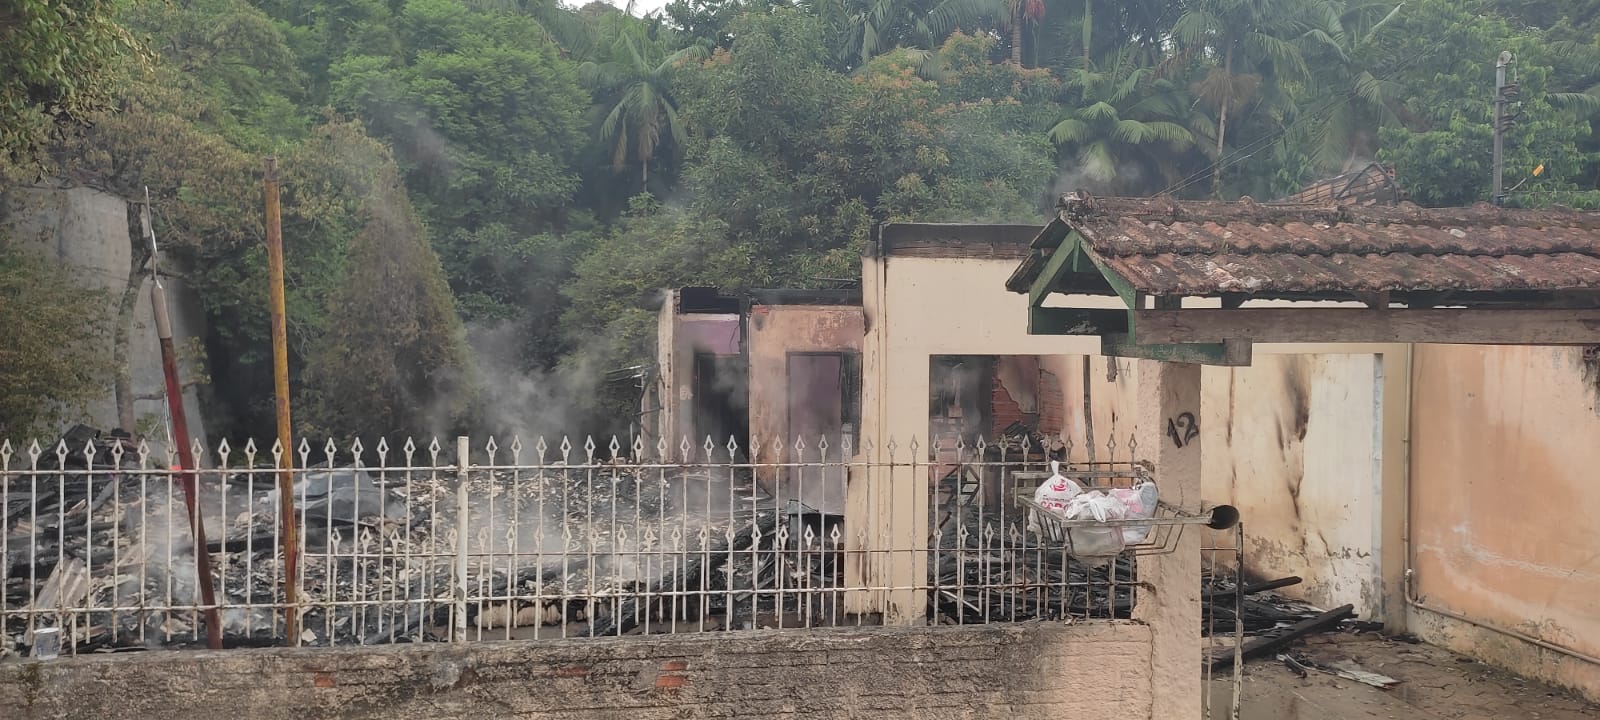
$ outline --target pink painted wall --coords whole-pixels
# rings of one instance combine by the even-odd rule
[[[1600,656],[1600,467],[1600,390],[1595,367],[1586,365],[1581,348],[1422,346],[1416,347],[1411,435],[1411,532],[1415,591],[1421,602],[1594,656]],[[1600,698],[1600,668],[1491,634],[1437,622],[1416,623],[1425,638],[1544,679],[1571,686]]]

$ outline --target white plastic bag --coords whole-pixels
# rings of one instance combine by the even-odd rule
[[[1034,495],[1034,503],[1054,513],[1064,516],[1068,505],[1073,498],[1083,492],[1082,488],[1074,481],[1060,474],[1059,461],[1051,461],[1052,476],[1037,488]],[[1027,528],[1036,535],[1043,535],[1035,511],[1030,511]]]
[[[1154,517],[1159,499],[1156,484],[1146,481],[1138,484],[1131,488],[1115,488],[1110,493],[1125,505],[1125,519],[1148,519]],[[1149,525],[1129,525],[1122,527],[1125,543],[1131,545],[1139,544],[1145,541],[1151,529]]]
[[[1064,513],[1072,499],[1083,492],[1082,488],[1074,481],[1061,475],[1058,461],[1051,461],[1052,476],[1036,489],[1033,502],[1047,509],[1060,513]]]
[[[1068,550],[1073,557],[1092,564],[1099,564],[1111,560],[1124,549],[1124,535],[1121,527],[1075,527],[1068,530],[1070,542]],[[1067,520],[1090,520],[1101,522],[1126,519],[1127,509],[1123,502],[1113,495],[1097,490],[1082,493],[1074,497],[1067,507]]]

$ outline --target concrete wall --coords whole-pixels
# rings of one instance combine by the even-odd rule
[[[109,296],[108,314],[115,318],[116,304],[129,285],[132,244],[127,203],[118,197],[94,189],[79,187],[69,189],[17,188],[0,195],[0,236],[23,248],[60,262],[83,287],[105,291]],[[152,437],[162,438],[163,396],[164,382],[147,277],[142,275],[136,279],[138,300],[130,321],[129,363],[133,395],[157,398],[135,401],[135,421],[156,429]],[[191,339],[203,336],[204,318],[199,301],[177,278],[165,278],[175,343],[184,356]],[[102,398],[91,403],[82,421],[106,431],[119,426],[113,386],[108,377]],[[185,405],[191,434],[204,439],[205,428],[195,387],[185,391]],[[179,367],[186,379],[192,378],[194,366],[185,355]],[[112,354],[112,337],[102,340],[107,356]]]
[[[1249,368],[1207,368],[1201,427],[1208,438],[1204,489],[1208,501],[1236,505],[1246,523],[1246,569],[1263,576],[1299,575],[1305,582],[1286,591],[1323,607],[1352,603],[1363,617],[1376,618],[1382,611],[1381,567],[1375,555],[1382,527],[1381,486],[1383,481],[1382,358],[1373,354],[1258,354]]]
[[[818,352],[860,353],[864,333],[863,310],[858,306],[752,305],[749,322],[750,424],[752,433],[765,446],[775,439],[791,446],[796,438],[789,428],[789,409],[787,363],[789,353]],[[807,438],[808,445],[814,445],[817,438]],[[831,438],[836,454],[838,440]]]
[[[1306,582],[1286,592],[1329,607],[1351,602],[1365,618],[1383,618],[1400,604],[1385,600],[1385,581],[1397,589],[1403,560],[1396,554],[1383,563],[1383,532],[1399,533],[1400,508],[1384,505],[1382,488],[1401,484],[1404,426],[1387,418],[1382,392],[1391,375],[1404,380],[1404,346],[1259,345],[1251,368],[1205,368],[1200,426],[1208,443],[1202,473],[1205,502],[1234,504],[1241,509],[1248,533],[1247,568],[1258,575],[1300,575]],[[894,438],[905,461],[910,437],[926,443],[929,355],[1039,355],[1038,367],[1057,377],[1066,413],[1060,439],[1071,446],[1072,460],[1127,460],[1136,432],[1139,362],[1098,356],[1097,338],[1026,334],[1027,297],[1005,291],[1004,280],[1017,267],[1014,259],[891,257],[867,267],[880,278],[884,289],[868,297],[869,334],[865,390],[872,437],[880,446]],[[1052,298],[1051,305],[1116,307],[1115,297]],[[1084,353],[1088,354],[1089,403],[1084,403]]]
[[[1413,591],[1424,605],[1595,657],[1600,656],[1600,539],[1594,518],[1600,517],[1600,379],[1593,361],[1585,362],[1582,348],[1420,346],[1416,349],[1411,431],[1410,531],[1413,557]],[[1422,637],[1522,673],[1580,690],[1600,700],[1600,664],[1586,662],[1426,610],[1417,610],[1410,624]]]
[[[749,344],[749,418],[752,441],[760,443],[756,461],[763,463],[832,463],[832,467],[789,467],[757,470],[757,479],[780,500],[794,499],[816,509],[832,513],[844,512],[846,475],[840,463],[849,459],[844,454],[844,427],[828,431],[825,448],[818,433],[801,438],[802,430],[791,427],[789,353],[860,353],[864,331],[863,311],[860,306],[752,305],[748,322]]]
[[[665,440],[671,457],[681,457],[683,442],[688,439],[693,457],[704,458],[703,443],[705,439],[694,425],[694,356],[698,351],[722,355],[737,355],[741,344],[739,316],[724,314],[681,314],[677,312],[679,291],[673,290],[668,292],[658,318],[658,364],[662,406],[658,424],[659,437]]]
[[[1051,624],[859,630],[764,631],[586,640],[428,644],[339,649],[158,652],[65,659],[42,663],[0,663],[0,707],[8,720],[159,717],[165,720],[304,720],[309,718],[466,720],[518,717],[599,719],[805,717],[1081,719],[1086,720],[1151,718],[1154,688],[1149,657],[1150,630],[1139,624]]]

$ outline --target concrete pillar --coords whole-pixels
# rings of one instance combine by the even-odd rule
[[[1133,618],[1147,623],[1152,631],[1153,719],[1199,718],[1202,710],[1201,669],[1200,549],[1206,528],[1188,525],[1178,538],[1174,552],[1140,557],[1137,570],[1140,587]],[[1201,365],[1139,361],[1137,391],[1136,460],[1152,463],[1162,500],[1184,512],[1197,512],[1201,506],[1201,449],[1207,430],[1181,444],[1167,435],[1168,424],[1184,414],[1200,418]]]
[[[882,258],[866,258],[863,265],[864,335],[862,346],[862,441],[848,474],[845,517],[845,610],[853,614],[881,614],[886,625],[917,625],[925,621],[927,576],[929,524],[929,473],[927,440],[915,432],[896,436],[894,428],[927,428],[927,357],[925,352],[891,359],[890,347],[886,266]],[[920,375],[902,366],[907,360],[920,364]]]
[[[1381,477],[1378,484],[1378,516],[1375,520],[1373,557],[1378,582],[1380,611],[1377,620],[1384,623],[1386,632],[1398,634],[1407,631],[1407,605],[1405,601],[1406,533],[1406,507],[1408,500],[1409,450],[1414,345],[1406,345],[1403,351],[1384,352],[1380,357],[1381,389],[1378,401],[1381,407]]]

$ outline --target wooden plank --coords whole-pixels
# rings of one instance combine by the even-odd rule
[[[1525,345],[1600,345],[1600,309],[1405,309],[1377,310],[1358,308],[1265,308],[1223,309],[1135,310],[1138,344],[1211,343],[1238,340],[1260,343],[1413,343]]]
[[[1039,307],[1051,293],[1060,276],[1066,272],[1072,257],[1076,254],[1077,246],[1074,234],[1068,236],[1053,252],[1039,273],[1031,283],[1029,291],[1030,307]]]
[[[1276,637],[1257,637],[1244,644],[1241,653],[1243,659],[1247,660],[1251,658],[1273,653],[1289,646],[1302,637],[1311,633],[1334,625],[1348,617],[1354,617],[1353,605],[1347,604],[1295,624]],[[1229,667],[1234,663],[1233,653],[1230,651],[1225,654],[1213,656],[1210,661],[1213,670]]]
[[[1169,362],[1235,367],[1251,365],[1252,350],[1250,342],[1232,341],[1218,343],[1135,344],[1127,334],[1103,334],[1102,339],[1101,354],[1105,356],[1155,360]]]
[[[1298,576],[1290,576],[1284,578],[1253,584],[1247,584],[1242,589],[1218,591],[1209,590],[1202,593],[1202,599],[1207,601],[1217,598],[1233,598],[1236,592],[1241,595],[1250,595],[1300,584],[1303,580]]]
[[[1123,310],[1106,309],[1054,308],[1030,307],[1028,331],[1030,335],[1101,335],[1113,333],[1127,333],[1127,312]]]

